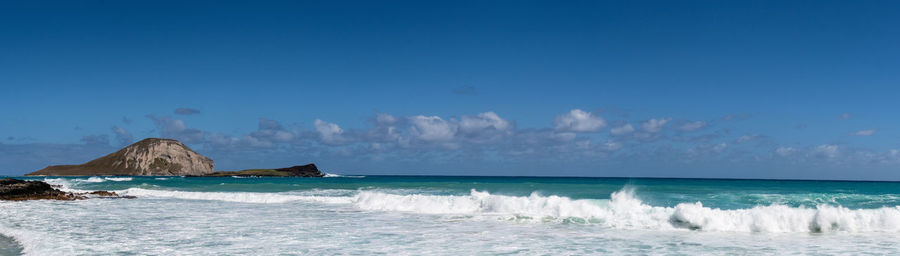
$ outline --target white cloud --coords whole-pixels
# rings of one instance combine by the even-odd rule
[[[295,137],[295,133],[285,130],[283,126],[278,122],[274,120],[264,118],[260,118],[258,126],[258,130],[248,135],[254,139],[262,141],[279,142],[287,142],[292,141]],[[263,143],[255,143],[258,145],[265,144]]]
[[[512,134],[514,127],[512,123],[500,117],[495,112],[485,112],[474,116],[462,116],[461,120],[457,123],[458,127],[458,132],[457,137],[475,143],[483,143],[492,142],[497,140],[504,136]]]
[[[780,156],[785,157],[789,156],[795,153],[796,151],[797,150],[792,147],[778,147],[775,151],[776,154]]]
[[[851,118],[852,117],[851,114],[847,113],[844,113],[839,115],[838,114],[837,119],[842,120],[847,120]]]
[[[642,129],[647,132],[654,133],[661,131],[663,127],[664,126],[672,119],[670,118],[663,118],[661,119],[651,119],[641,124]]]
[[[603,118],[596,116],[589,112],[578,109],[573,109],[568,113],[557,116],[554,120],[555,129],[562,131],[581,132],[595,132],[605,127],[607,122]]]
[[[698,130],[707,126],[707,123],[703,121],[696,121],[694,122],[689,122],[685,123],[678,127],[679,130],[686,131],[694,131]]]
[[[239,139],[225,134],[217,133],[210,133],[208,137],[207,136],[207,141],[217,146],[229,146],[235,144],[239,142]]]
[[[203,132],[197,129],[188,128],[182,120],[174,119],[167,116],[161,116],[149,115],[146,117],[152,119],[159,132],[162,137],[167,138],[177,139],[183,142],[188,143],[202,142],[205,136]]]
[[[376,113],[376,122],[380,124],[393,124],[397,122],[397,118],[394,117],[394,116],[387,114],[378,113],[377,115]]]
[[[610,134],[615,135],[622,135],[631,133],[635,131],[634,127],[630,124],[626,124],[621,126],[612,128],[610,130]]]
[[[447,141],[453,139],[457,129],[456,126],[444,120],[437,116],[426,116],[420,115],[418,116],[410,117],[409,120],[411,122],[410,133],[420,139],[426,141]]]
[[[333,143],[340,142],[342,139],[341,135],[345,132],[337,124],[331,123],[317,119],[314,122],[314,126],[316,131],[320,136],[323,142],[329,143]]]
[[[854,132],[853,135],[858,136],[869,136],[873,135],[878,131],[875,129],[870,129],[868,130],[862,130]]]
[[[839,154],[839,145],[827,144],[825,145],[821,145],[815,148],[813,152],[815,155],[822,156],[829,158],[834,158],[838,156]]]
[[[503,131],[509,129],[511,126],[510,122],[499,117],[496,113],[492,112],[486,112],[478,114],[477,116],[463,116],[459,124],[459,129],[466,132],[476,131],[491,128],[498,131]]]

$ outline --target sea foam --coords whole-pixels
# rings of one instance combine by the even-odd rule
[[[132,181],[133,177],[101,177],[93,176],[95,177],[90,177],[86,179],[74,179],[73,181],[79,182],[94,183],[98,183],[108,181]]]
[[[129,189],[116,192],[123,195],[143,197],[170,198],[193,200],[207,200],[246,203],[283,203],[295,201],[302,201],[328,203],[349,203],[350,198],[346,197],[317,196],[297,195],[281,193],[264,193],[242,192],[200,192],[178,191],[157,190],[137,188],[129,188]]]
[[[337,204],[347,204],[364,211],[390,211],[423,214],[462,215],[496,219],[541,222],[572,222],[585,223],[619,229],[675,229],[706,231],[781,233],[794,232],[900,232],[900,207],[887,207],[876,209],[852,209],[824,204],[814,208],[796,207],[775,204],[744,209],[728,210],[706,207],[700,202],[679,204],[674,207],[663,207],[647,205],[637,198],[632,190],[626,189],[612,193],[609,199],[575,199],[552,195],[546,196],[534,193],[528,196],[516,196],[496,195],[482,191],[472,190],[469,195],[398,194],[384,191],[360,191],[353,195],[317,195],[282,193],[220,192],[198,192],[170,191],[130,188],[120,193],[142,197],[174,198],[192,200],[211,200],[246,203],[287,203],[297,201]]]

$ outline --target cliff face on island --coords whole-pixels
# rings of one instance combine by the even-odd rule
[[[177,140],[168,139],[148,138],[135,143],[115,152],[80,165],[64,165],[50,166],[41,170],[27,174],[25,176],[82,176],[105,175],[136,176],[159,176],[206,175],[214,172],[214,164],[212,160],[195,152]]]

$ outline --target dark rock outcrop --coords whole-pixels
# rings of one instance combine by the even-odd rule
[[[273,169],[276,171],[290,173],[294,177],[322,177],[325,175],[320,171],[319,171],[315,164],[309,164],[285,168]]]
[[[199,176],[187,176],[190,177],[230,177],[234,176],[241,177],[322,177],[325,175],[313,164],[305,164],[307,165],[302,165],[284,168],[272,169],[252,169],[237,171],[220,171],[205,175]]]
[[[148,138],[135,143],[115,152],[80,165],[64,165],[50,166],[44,169],[27,174],[27,176],[153,176],[205,175],[214,172],[214,164],[212,160],[195,152],[177,140],[152,138]]]
[[[0,179],[0,200],[20,201],[25,200],[42,200],[46,199],[53,200],[76,200],[92,198],[135,198],[129,196],[121,197],[114,192],[104,191],[96,191],[88,193],[76,193],[60,191],[49,184],[41,181],[29,181],[14,179]]]

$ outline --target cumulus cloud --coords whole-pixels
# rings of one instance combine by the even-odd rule
[[[227,169],[229,161],[247,164],[290,164],[299,161],[314,161],[327,162],[327,158],[342,161],[379,161],[383,163],[484,163],[479,161],[493,161],[499,166],[511,163],[548,164],[539,168],[552,168],[556,166],[592,166],[597,163],[632,166],[636,163],[660,164],[729,161],[732,165],[739,161],[766,161],[781,163],[852,167],[878,164],[890,167],[900,163],[900,151],[875,151],[834,144],[778,146],[768,142],[768,137],[754,134],[747,127],[706,129],[711,124],[701,121],[689,121],[661,118],[646,120],[617,120],[609,124],[601,118],[585,111],[575,109],[554,118],[553,126],[519,129],[515,123],[492,111],[451,117],[421,115],[397,116],[384,113],[373,114],[360,128],[316,119],[309,125],[283,124],[275,120],[259,118],[257,130],[238,134],[228,134],[191,128],[183,121],[167,116],[148,116],[153,122],[160,137],[179,139],[198,151],[213,157]],[[61,164],[84,161],[115,150],[109,144],[135,140],[133,136],[125,127],[112,126],[110,134],[86,136],[78,143],[65,147],[73,150],[78,147],[104,149],[99,153],[69,162],[53,162]],[[13,157],[0,155],[0,167],[25,155]],[[19,145],[0,144],[0,154],[3,148],[27,148]],[[582,134],[600,131],[610,125],[609,134]],[[759,147],[750,147],[740,143],[758,143]],[[32,161],[45,165],[51,160]]]
[[[617,136],[622,135],[629,134],[635,131],[634,127],[630,124],[626,124],[621,126],[612,128],[610,130],[610,134],[613,135]]]
[[[243,137],[243,141],[250,146],[259,147],[272,147],[279,143],[289,143],[294,141],[300,134],[296,131],[287,129],[280,123],[274,120],[263,118],[259,118],[258,127],[256,131],[250,133]],[[212,137],[209,141],[218,144],[234,140],[222,135],[217,135],[214,142]]]
[[[183,108],[178,108],[174,110],[174,113],[178,115],[190,115],[199,114],[200,112],[199,110],[191,108],[187,108],[181,107]]]
[[[345,139],[342,136],[344,132],[337,124],[326,122],[319,119],[314,120],[314,126],[315,130],[319,135],[322,141],[329,144],[340,143]]]
[[[568,113],[557,116],[554,120],[555,129],[562,131],[579,132],[594,132],[598,131],[606,126],[606,122],[603,118],[596,116],[589,112],[578,109],[573,109]]]
[[[459,135],[471,141],[480,142],[484,142],[496,140],[503,136],[508,134],[513,127],[512,123],[500,117],[495,112],[486,112],[473,116],[463,116],[459,122],[458,127],[458,131]]]
[[[161,136],[167,138],[177,139],[186,143],[196,143],[203,142],[204,138],[204,134],[201,130],[190,128],[181,120],[171,118],[167,116],[162,116],[148,115],[147,117],[153,121]]]
[[[380,113],[376,115],[376,122],[380,124],[385,124],[390,125],[395,123],[399,120],[397,118],[391,115],[387,114]]]
[[[812,153],[814,156],[827,158],[832,159],[836,158],[839,154],[839,147],[838,145],[830,144],[824,144],[826,145],[821,145],[814,148]]]
[[[653,133],[660,132],[665,125],[672,119],[670,118],[662,118],[660,119],[651,119],[644,122],[641,125],[642,130],[646,132]]]
[[[410,117],[409,120],[412,125],[410,128],[409,132],[419,140],[428,141],[448,141],[454,138],[454,136],[457,130],[457,126],[437,116],[428,116],[421,115]]]
[[[878,131],[874,129],[870,129],[868,130],[863,130],[857,131],[853,133],[852,134],[856,136],[871,136],[873,135]]]
[[[510,128],[510,122],[499,117],[496,113],[492,112],[484,112],[486,113],[481,113],[476,116],[463,116],[459,124],[460,131],[477,131],[487,129],[491,129],[499,131],[503,131]]]
[[[554,118],[553,127],[518,129],[514,123],[491,111],[456,117],[444,117],[432,115],[396,116],[384,113],[377,113],[368,119],[366,128],[346,128],[336,123],[315,119],[312,126],[286,126],[274,120],[261,118],[256,131],[233,136],[214,132],[207,132],[189,128],[183,121],[164,116],[150,116],[162,136],[179,139],[187,143],[199,143],[201,150],[244,152],[263,150],[270,153],[281,152],[303,152],[312,156],[356,156],[360,159],[391,160],[415,159],[433,161],[446,161],[450,159],[514,159],[525,161],[536,159],[552,159],[551,161],[607,161],[643,161],[648,160],[682,162],[724,160],[727,152],[728,161],[782,157],[791,157],[793,163],[815,163],[815,158],[828,159],[828,163],[869,162],[900,162],[886,152],[869,152],[828,144],[812,147],[805,147],[801,150],[791,147],[769,147],[761,143],[757,148],[734,146],[752,141],[762,135],[748,134],[738,137],[722,131],[704,131],[709,124],[702,121],[674,121],[670,118],[655,118],[636,123],[632,120],[620,120],[611,125],[609,136],[581,133],[599,131],[609,125],[602,118],[576,108]],[[125,138],[131,133],[120,127],[113,127],[113,135]],[[84,139],[93,143],[103,142],[100,137]],[[671,134],[663,133],[669,129],[692,133],[675,132]]]

